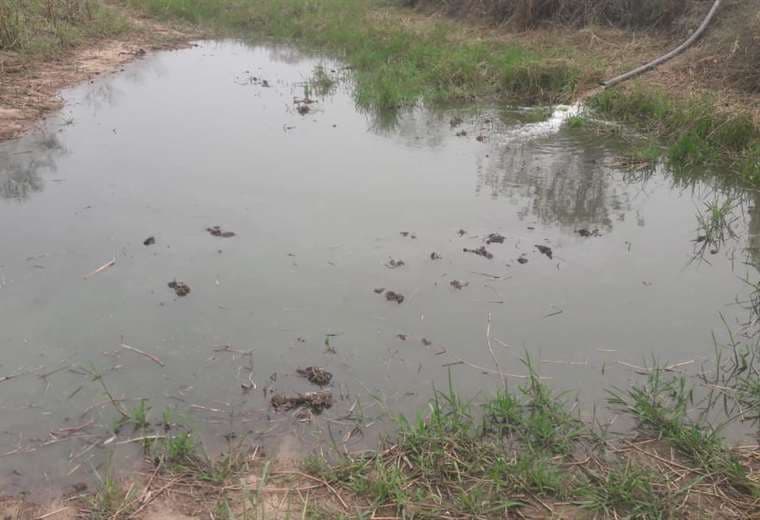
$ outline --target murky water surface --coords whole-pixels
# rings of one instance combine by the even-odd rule
[[[345,83],[313,104],[301,115],[296,102],[317,65],[339,72],[339,63],[303,56],[293,49],[226,42],[152,55],[121,72],[65,92],[66,108],[31,136],[0,145],[0,482],[8,493],[42,482],[55,485],[88,480],[115,445],[140,435],[125,428],[112,439],[115,414],[93,372],[128,409],[148,398],[155,422],[167,406],[218,449],[229,432],[245,433],[275,450],[283,437],[296,447],[324,438],[329,425],[333,438],[355,448],[370,445],[383,426],[384,411],[412,413],[424,407],[434,385],[445,386],[449,368],[458,389],[468,397],[493,392],[500,382],[485,337],[489,322],[494,352],[514,385],[526,371],[520,360],[526,350],[556,388],[574,390],[587,416],[610,384],[625,385],[634,375],[625,363],[640,365],[654,356],[665,364],[711,359],[714,333],[723,334],[722,314],[733,329],[748,317],[738,300],[746,296],[756,215],[737,208],[733,228],[739,236],[703,261],[693,261],[698,211],[717,196],[707,185],[676,186],[665,170],[642,179],[620,168],[617,138],[561,126],[562,112],[542,123],[529,123],[536,113],[491,108],[434,112],[421,109],[395,117],[358,110]],[[294,372],[312,364],[332,371],[336,406],[312,420],[270,410],[265,395],[314,389]],[[487,245],[492,260],[462,251],[482,247],[489,233],[501,233],[506,241]],[[188,283],[193,292],[179,299],[166,284],[175,279]],[[383,288],[404,294],[403,304],[391,303],[373,290]],[[166,367],[119,345],[124,344],[156,355]],[[217,225],[235,237],[212,237],[205,229]],[[552,259],[534,246],[550,246]],[[403,260],[403,267],[390,268],[390,260]]]

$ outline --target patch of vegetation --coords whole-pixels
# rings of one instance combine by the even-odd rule
[[[655,491],[654,484],[661,483],[661,478],[651,470],[640,467],[628,460],[605,469],[603,475],[592,474],[591,482],[581,490],[581,494],[585,499],[582,506],[608,518],[614,518],[620,516],[628,518],[654,519],[671,517],[668,498]]]
[[[716,476],[723,479],[739,492],[753,495],[758,492],[757,485],[748,478],[748,471],[725,444],[719,430],[690,420],[688,413],[694,399],[694,389],[688,385],[684,376],[668,377],[662,369],[654,368],[644,384],[632,388],[626,392],[615,391],[611,392],[610,403],[630,414],[638,420],[640,429],[656,438],[666,440],[670,445],[694,464],[707,475]]]
[[[457,41],[452,38],[451,22],[439,21],[419,30],[402,27],[396,17],[385,17],[381,3],[373,0],[243,0],[232,3],[221,0],[129,0],[128,4],[160,17],[174,17],[244,36],[269,37],[308,44],[336,53],[351,66],[354,72],[356,99],[361,106],[386,109],[412,105],[421,100],[434,103],[488,96],[531,102],[569,101],[572,97],[581,72],[569,60],[556,57],[555,53],[541,54],[518,45],[483,41]]]
[[[543,23],[557,23],[577,25],[602,22],[623,27],[635,27],[671,29],[676,22],[693,8],[698,6],[698,2],[679,0],[644,0],[633,2],[626,0],[588,0],[581,2],[574,0],[514,0],[507,2],[499,0],[404,0],[405,4],[411,6],[425,6],[444,9],[453,15],[477,15],[486,17],[500,23],[509,22],[519,27],[534,27]]]
[[[574,115],[569,117],[566,121],[567,127],[573,129],[582,128],[587,125],[588,122],[586,117],[582,115]]]
[[[106,6],[103,0],[0,0],[0,50],[18,51],[30,54],[47,56],[80,43],[87,38],[116,35],[127,30],[128,26],[126,19],[114,10]]]
[[[760,154],[757,143],[760,138],[760,129],[756,127],[749,115],[724,112],[719,109],[715,101],[704,97],[696,97],[686,101],[680,101],[660,90],[638,84],[628,89],[612,89],[604,91],[590,99],[590,106],[601,114],[636,126],[650,135],[659,136],[667,145],[665,156],[677,175],[688,170],[688,175],[693,175],[693,168],[700,168],[707,172],[716,166],[728,164],[736,174],[738,180],[754,184],[760,181]]]
[[[87,518],[94,520],[123,520],[129,518],[134,511],[134,500],[136,497],[136,490],[132,487],[125,489],[122,483],[109,474],[104,478],[95,494],[88,499],[85,508],[83,512],[87,514]]]

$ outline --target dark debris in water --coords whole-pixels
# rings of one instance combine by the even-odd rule
[[[206,231],[213,236],[217,237],[228,238],[236,236],[236,233],[229,231],[224,231],[221,227],[217,225],[218,226],[214,226],[206,228]]]
[[[289,396],[284,394],[275,394],[271,399],[271,404],[275,410],[290,410],[301,407],[306,407],[315,412],[319,412],[333,406],[333,396],[331,391],[318,391],[312,392],[301,393]]]
[[[386,300],[400,304],[404,301],[405,297],[401,294],[391,290],[389,290],[385,292],[385,294]]]
[[[578,235],[585,238],[594,237],[600,237],[601,235],[598,229],[596,229],[590,230],[586,228],[582,228],[575,231]]]
[[[463,282],[459,280],[453,280],[451,281],[450,282],[450,286],[454,288],[454,289],[461,290],[466,287],[469,286],[469,282]]]
[[[402,267],[406,265],[404,261],[399,259],[400,260],[396,260],[392,258],[390,258],[388,262],[384,265],[390,269],[394,269]]]
[[[504,236],[498,233],[493,233],[489,234],[486,240],[486,244],[493,244],[491,243],[503,244],[505,240]]]
[[[471,253],[484,257],[488,259],[492,259],[493,258],[493,254],[488,251],[484,246],[482,246],[476,249],[463,248],[463,252]]]
[[[168,283],[168,287],[174,290],[178,297],[183,297],[187,295],[191,292],[191,287],[184,282],[175,280]]]
[[[552,248],[548,247],[548,246],[536,244],[535,246],[538,251],[542,254],[546,256],[550,259],[554,258],[553,257],[553,253]]]
[[[297,369],[297,373],[301,376],[306,378],[313,384],[320,386],[325,386],[329,384],[332,379],[333,375],[329,372],[322,368],[309,366],[304,369]]]

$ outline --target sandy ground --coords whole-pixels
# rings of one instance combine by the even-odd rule
[[[19,137],[29,130],[49,112],[61,108],[62,102],[58,94],[61,89],[93,78],[102,74],[118,72],[126,62],[140,58],[150,51],[178,48],[188,45],[190,40],[200,38],[201,34],[185,29],[169,27],[126,13],[133,29],[115,39],[102,39],[66,52],[51,60],[35,60],[10,52],[0,52],[0,141]]]

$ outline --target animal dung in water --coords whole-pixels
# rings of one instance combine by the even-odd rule
[[[320,386],[325,386],[329,384],[332,379],[333,375],[324,369],[317,367],[311,367],[311,366],[304,369],[297,369],[298,374],[306,378],[313,384]]]
[[[442,258],[442,256],[436,252],[432,252],[430,255],[430,259],[434,261],[443,259]]]
[[[488,259],[492,259],[493,258],[493,254],[486,250],[487,249],[483,246],[480,247],[476,249],[472,249],[464,248],[463,251],[468,253],[472,253],[486,258]]]
[[[491,243],[503,244],[505,240],[505,237],[497,233],[493,233],[489,234],[486,240],[486,244],[493,244]]]
[[[450,283],[451,287],[455,289],[460,290],[469,285],[469,282],[463,282],[459,280],[452,280]]]
[[[387,290],[385,294],[386,300],[398,303],[399,304],[403,303],[403,302],[405,298],[402,294],[395,292],[391,290]]]
[[[143,241],[144,246],[148,246],[152,245],[156,243],[156,240],[154,236],[150,236]]]
[[[553,257],[553,252],[551,248],[547,246],[541,245],[535,245],[535,246],[540,253],[546,256],[550,259],[554,258]]]
[[[191,292],[191,288],[185,283],[181,281],[174,280],[168,283],[168,287],[174,290],[177,296],[182,297],[186,296]]]
[[[228,238],[236,236],[235,232],[227,231],[223,231],[220,226],[213,226],[206,229],[211,235],[217,237]]]
[[[271,404],[275,410],[289,410],[300,407],[307,407],[315,412],[319,412],[325,409],[332,407],[333,403],[333,396],[331,391],[319,391],[311,392],[301,393],[290,396],[282,394],[275,394],[271,399]]]
[[[405,265],[405,262],[402,260],[396,260],[392,258],[388,260],[390,261],[385,264],[385,266],[390,269],[395,269],[401,267]]]

